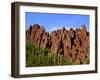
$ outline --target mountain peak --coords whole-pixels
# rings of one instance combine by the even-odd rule
[[[83,61],[88,60],[89,60],[89,33],[87,36],[87,32],[88,33],[85,25],[82,25],[81,29],[75,29],[71,28],[68,30],[67,31],[64,27],[60,29],[50,32],[52,33],[46,32],[46,31],[44,27],[38,24],[34,24],[33,26],[30,26],[30,28],[27,32],[26,37],[27,37],[27,41],[35,43],[40,47],[44,48],[48,48],[49,52],[51,53],[63,55],[73,63],[76,64],[82,64],[86,63]]]

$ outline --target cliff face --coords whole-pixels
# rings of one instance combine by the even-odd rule
[[[26,33],[26,37],[27,41],[36,43],[39,47],[48,48],[50,53],[65,55],[63,56],[70,60],[73,64],[86,64],[87,61],[89,61],[89,31],[88,33],[85,25],[82,25],[81,29],[77,29],[73,30],[75,29],[66,30],[65,28],[59,29],[55,31],[53,31],[50,33],[46,32],[45,28],[37,24],[36,24],[32,26],[31,25],[28,31]]]

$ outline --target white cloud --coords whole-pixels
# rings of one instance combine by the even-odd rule
[[[73,27],[68,27],[62,26],[57,26],[55,27],[50,27],[48,31],[50,32],[55,31],[59,29],[63,29],[61,28],[65,27],[66,30],[68,30]],[[75,30],[77,28],[72,28]]]
[[[51,32],[52,31],[63,28],[61,27],[50,27],[49,31]]]

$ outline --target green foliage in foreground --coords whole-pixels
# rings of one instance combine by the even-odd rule
[[[51,53],[48,52],[48,49],[44,48],[46,49],[38,47],[37,45],[32,43],[26,42],[26,67],[42,66],[53,66],[64,65],[68,65],[73,64],[65,58],[64,57],[63,55]]]

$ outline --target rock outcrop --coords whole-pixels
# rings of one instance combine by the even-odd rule
[[[68,59],[74,64],[87,64],[87,61],[89,64],[89,32],[87,30],[85,25],[81,25],[83,26],[79,29],[75,29],[75,30],[71,28],[72,29],[66,30],[65,28],[59,29],[55,31],[49,32],[51,33],[47,32],[46,31],[44,27],[37,24],[36,24],[32,26],[31,25],[28,31],[26,33],[26,37],[27,41],[33,42],[37,44],[39,47],[48,48],[49,52],[51,53],[63,55]]]

